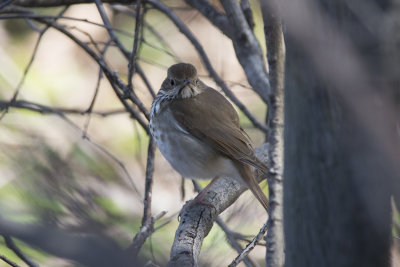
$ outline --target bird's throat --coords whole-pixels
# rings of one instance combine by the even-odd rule
[[[184,86],[178,90],[176,98],[179,99],[184,99],[196,96],[197,95],[200,93],[201,93],[201,91],[197,86],[187,85],[185,86]]]

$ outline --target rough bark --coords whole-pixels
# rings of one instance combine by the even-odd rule
[[[268,231],[265,238],[267,246],[266,253],[266,266],[275,267],[279,267],[284,265],[284,243],[283,220],[283,172],[284,168],[283,163],[284,144],[283,140],[284,124],[284,83],[285,47],[278,3],[279,2],[272,0],[262,2],[262,13],[264,24],[264,32],[266,37],[267,51],[267,55],[269,67],[269,77],[271,88],[271,93],[269,97],[269,101],[267,123],[270,130],[268,137],[269,145],[268,155],[269,161],[269,173],[268,177],[269,193],[269,201],[270,205],[268,223]]]
[[[201,248],[202,243],[204,239],[210,231],[217,216],[233,203],[247,188],[243,185],[230,178],[220,177],[208,191],[204,199],[205,202],[212,203],[213,207],[200,204],[188,205],[181,210],[180,223],[175,235],[175,239],[171,251],[169,266],[198,266],[198,258]],[[268,143],[256,149],[257,156],[262,162],[266,162],[268,157],[266,153],[268,149]],[[258,181],[262,179],[262,175],[257,175]]]
[[[268,104],[268,96],[270,93],[270,86],[265,66],[265,62],[263,57],[261,48],[255,36],[247,22],[246,18],[237,1],[222,0],[221,2],[226,12],[227,17],[233,29],[233,33],[231,38],[235,51],[237,57],[245,72],[252,89]]]
[[[399,136],[393,133],[396,112],[390,100],[382,90],[386,87],[382,81],[381,35],[377,34],[380,24],[368,29],[366,23],[381,11],[383,17],[387,6],[378,1],[364,1],[353,10],[343,1],[299,1],[295,4],[285,0],[283,9],[288,31],[285,100],[285,156],[284,205],[286,256],[286,266],[390,266],[390,239],[391,235],[390,188],[398,177]],[[366,6],[377,8],[376,12],[365,17],[357,11]]]

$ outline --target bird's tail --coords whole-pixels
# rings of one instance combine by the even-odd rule
[[[237,168],[243,180],[247,185],[257,199],[262,205],[268,213],[268,209],[269,203],[267,198],[265,195],[257,182],[253,174],[252,170],[250,166],[246,164],[240,163],[241,164],[237,164]]]

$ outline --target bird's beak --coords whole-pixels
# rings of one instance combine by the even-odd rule
[[[183,89],[188,85],[190,84],[190,80],[189,79],[185,79],[179,89],[178,94],[180,94]]]

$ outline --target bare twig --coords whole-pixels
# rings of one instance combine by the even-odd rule
[[[144,205],[144,215],[142,221],[142,225],[147,224],[148,224],[151,217],[151,213],[152,187],[153,182],[154,164],[154,160],[155,146],[154,142],[152,138],[149,139],[148,152],[146,170],[145,192]]]
[[[32,55],[24,71],[20,81],[19,82],[12,97],[10,102],[14,102],[17,98],[21,88],[30,69],[33,63],[43,36],[47,31],[50,27],[51,26],[46,25],[44,29],[39,32],[39,36],[35,44],[34,49],[32,53]],[[69,6],[66,6],[60,11],[58,15],[53,18],[54,22],[55,21],[59,18],[67,11],[68,7]],[[0,120],[2,119],[7,112],[6,108],[0,116]]]
[[[102,72],[101,68],[99,68],[99,72],[97,80],[95,89],[94,94],[92,98],[91,102],[87,110],[88,115],[85,122],[84,127],[84,135],[86,135],[89,125],[91,117],[91,116],[95,102],[96,101],[99,90],[103,72]],[[102,51],[106,51],[106,48],[105,49]],[[105,46],[107,47],[109,46]]]
[[[251,29],[255,29],[254,28],[255,25],[253,16],[249,1],[247,0],[241,0],[240,2],[240,6],[242,10],[248,24]]]
[[[96,85],[93,97],[92,96],[92,100],[87,110],[88,114],[86,121],[84,125],[84,134],[85,136],[90,122],[91,116],[98,94],[100,86],[101,81],[103,77],[103,73],[101,68],[100,66]],[[105,45],[101,52],[101,54],[104,58],[104,56],[110,46],[112,42],[112,40],[108,40],[105,44]]]
[[[62,26],[56,23],[47,20],[37,19],[40,22],[45,23],[50,25],[57,30],[64,34],[77,44],[95,60],[99,65],[102,69],[119,99],[126,109],[131,115],[142,127],[147,133],[149,133],[148,124],[144,122],[139,113],[132,108],[126,101],[120,88],[126,88],[126,87],[115,73],[111,71],[101,56],[100,58],[96,53],[80,40],[70,32],[68,31]],[[124,91],[124,89],[121,90]]]
[[[38,265],[34,262],[26,255],[22,252],[12,239],[11,237],[7,235],[3,235],[5,242],[6,246],[10,249],[23,261],[29,266],[32,267],[37,267],[40,265]]]
[[[107,30],[111,38],[122,53],[129,62],[131,55],[124,47],[119,40],[115,34],[113,30],[110,22],[106,14],[101,1],[99,0],[94,0],[104,24],[107,26]],[[129,86],[124,86],[120,88],[122,90],[122,94],[121,96],[122,98],[126,98],[128,97],[139,109],[145,117],[149,120],[149,113],[147,109],[142,102],[136,95],[133,91],[134,90],[129,90]],[[132,63],[135,64],[135,62]]]
[[[263,237],[268,227],[268,223],[265,223],[258,233],[253,239],[245,248],[234,260],[229,266],[229,267],[233,267],[237,266],[240,262],[244,260],[251,251],[258,243]]]
[[[237,241],[237,235],[234,234],[222,220],[219,216],[216,220],[216,222],[224,232],[227,238],[228,242],[232,248],[236,250],[237,253],[241,253],[243,251],[241,247]],[[244,264],[248,267],[251,267],[258,266],[252,259],[246,256],[243,259]]]
[[[82,129],[77,125],[66,117],[64,113],[83,114],[87,113],[87,111],[80,111],[72,109],[58,109],[25,101],[17,101],[12,104],[8,102],[0,101],[0,110],[4,109],[8,106],[9,107],[13,107],[22,108],[45,114],[53,114],[58,116],[65,121],[74,128],[82,133],[82,137],[98,149],[117,163],[121,168],[127,177],[133,188],[139,197],[141,195],[135,184],[133,179],[124,163],[110,151],[96,142],[92,140],[90,136],[86,133],[85,129]],[[101,113],[97,112],[91,112],[98,114],[102,116],[106,116],[119,113],[126,112],[125,110],[120,110],[122,111],[106,112]]]
[[[230,38],[232,37],[233,33],[232,34],[233,29],[228,20],[228,19],[225,14],[224,14],[219,11],[207,0],[185,0],[185,2],[191,6],[196,9],[205,17],[212,22],[214,26],[215,26],[221,30],[221,32]]]
[[[23,18],[28,20],[35,19],[49,19],[53,20],[57,18],[59,20],[64,20],[82,22],[92,25],[107,29],[106,25],[82,18],[78,18],[67,16],[57,16],[40,14],[32,13],[32,11],[26,8],[15,6],[10,6],[0,11],[0,15],[1,13],[0,19],[4,19]],[[115,32],[117,32],[122,35],[127,37],[131,37],[130,33],[126,31],[112,27],[110,28]],[[44,30],[40,30],[39,33],[43,31]]]
[[[63,108],[52,107],[28,101],[22,100],[17,100],[12,103],[7,101],[0,100],[0,111],[9,108],[13,108],[24,109],[33,111],[38,112],[42,114],[54,114],[58,115],[59,113],[68,114],[75,114],[82,115],[90,113],[88,110],[71,109]],[[124,109],[115,109],[117,110],[103,111],[89,111],[93,114],[105,117],[112,115],[124,114],[128,112]]]
[[[154,229],[154,223],[156,219],[151,216],[151,211],[152,189],[153,178],[154,166],[154,159],[155,145],[153,139],[150,137],[148,149],[147,161],[146,170],[145,193],[144,202],[144,208],[142,220],[142,225],[139,231],[134,238],[133,242],[127,251],[129,256],[132,260],[136,259],[137,255],[147,238],[153,233]]]
[[[135,71],[135,65],[137,57],[138,48],[139,40],[139,34],[142,21],[141,2],[141,0],[137,0],[136,5],[136,11],[135,30],[134,35],[132,52],[130,53],[128,67],[128,91],[134,93],[133,88],[133,81],[132,81]]]
[[[14,262],[9,259],[3,255],[0,254],[0,259],[7,263],[8,264],[13,267],[21,267],[18,265]]]
[[[237,1],[221,1],[226,11],[226,15],[224,15],[218,11],[206,0],[201,0],[197,1],[191,0],[186,0],[187,3],[198,10],[207,19],[217,27],[232,40],[236,55],[246,74],[248,80],[254,91],[268,104],[268,95],[270,92],[270,87],[263,57],[259,44],[249,25],[248,21]],[[251,11],[246,6],[246,1],[242,1],[242,7],[248,12],[247,17],[251,17]]]
[[[5,0],[4,2],[0,4],[0,9],[2,9],[8,5],[9,5],[14,1],[16,0]]]

